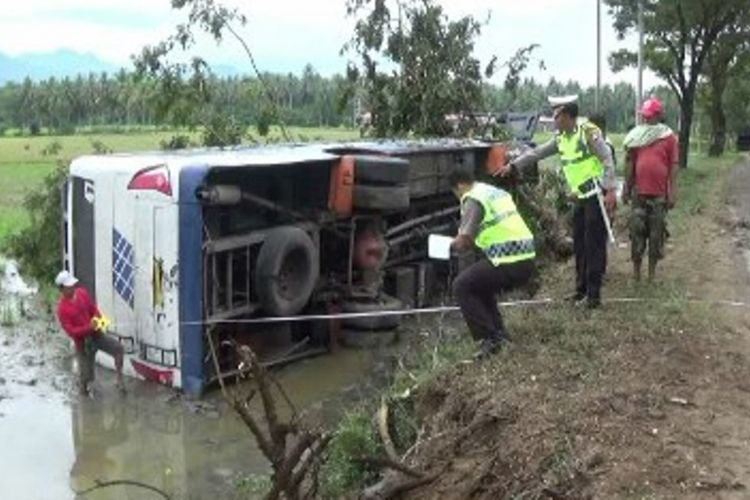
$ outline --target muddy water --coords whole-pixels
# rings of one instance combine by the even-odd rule
[[[49,313],[33,302],[32,290],[9,293],[6,287],[0,295],[0,499],[74,499],[79,492],[100,482],[119,480],[134,480],[155,486],[176,498],[229,498],[233,492],[236,480],[249,474],[268,472],[268,466],[248,431],[215,391],[200,401],[189,401],[166,387],[129,379],[127,395],[121,396],[115,391],[113,374],[97,366],[98,398],[82,398],[76,394],[72,347]],[[343,350],[337,353],[302,361],[274,372],[291,398],[310,421],[331,423],[341,416],[343,408],[360,399],[383,383],[383,375],[388,372],[387,353],[376,355],[371,351]],[[155,494],[135,486],[115,486],[90,492],[85,499],[139,499],[160,498]]]
[[[250,473],[263,473],[269,469],[247,430],[215,393],[198,402],[185,400],[166,387],[130,380],[128,394],[123,397],[114,390],[112,374],[98,367],[98,399],[81,398],[75,394],[69,355],[49,353],[24,357],[22,353],[34,352],[35,343],[19,337],[19,333],[8,333],[7,327],[3,333],[6,339],[0,346],[0,371],[6,382],[0,387],[0,444],[1,497],[17,499],[75,499],[75,493],[102,481],[132,479],[155,486],[178,498],[226,497],[231,494],[236,480]],[[307,411],[316,420],[331,420],[343,408],[342,400],[355,400],[362,390],[362,377],[371,378],[372,370],[377,367],[371,355],[356,351],[343,351],[334,355],[311,359],[278,371],[278,378],[297,405]],[[94,499],[159,498],[145,490],[130,486],[118,486],[92,492],[85,497]]]

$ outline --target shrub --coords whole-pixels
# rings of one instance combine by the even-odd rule
[[[62,237],[62,193],[64,184],[68,174],[67,162],[59,161],[57,168],[46,177],[39,189],[29,192],[24,199],[23,206],[28,212],[31,223],[19,232],[10,235],[3,245],[3,251],[18,261],[26,275],[30,276],[40,283],[49,282],[59,270],[61,265]]]
[[[327,449],[324,464],[321,470],[322,490],[324,498],[337,498],[353,489],[369,482],[377,476],[377,471],[356,461],[358,457],[382,455],[381,446],[370,417],[363,410],[348,414],[343,420]]]
[[[176,150],[185,149],[191,146],[190,137],[186,135],[181,135],[177,134],[179,135],[174,135],[168,140],[161,141],[161,148],[164,150]]]
[[[101,141],[99,140],[94,140],[90,142],[93,149],[96,154],[108,154],[114,151]]]
[[[56,156],[63,148],[62,144],[58,141],[55,140],[47,145],[41,151],[42,156]]]
[[[241,143],[245,132],[246,127],[237,121],[234,117],[214,114],[206,125],[203,134],[202,141],[204,146],[211,147],[222,147],[236,145]]]

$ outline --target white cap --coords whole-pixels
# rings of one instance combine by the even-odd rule
[[[78,283],[78,279],[72,275],[69,271],[63,270],[56,276],[55,280],[55,284],[59,287],[72,287]]]
[[[548,99],[549,104],[554,108],[568,104],[574,103],[578,101],[578,95],[567,95],[565,96],[549,96]]]

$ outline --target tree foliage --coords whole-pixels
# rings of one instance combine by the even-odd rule
[[[46,176],[41,187],[28,193],[24,199],[23,205],[30,218],[30,224],[19,232],[12,235],[3,244],[3,252],[18,260],[25,274],[42,283],[48,283],[61,268],[62,234],[62,194],[68,171],[66,162],[60,160],[55,170]]]
[[[89,75],[71,79],[67,85],[64,80],[35,82],[9,83],[0,88],[0,128],[24,129],[28,133],[33,124],[38,135],[40,128],[58,134],[63,130],[90,130],[123,131],[131,127],[148,126],[171,127],[172,121],[167,117],[158,117],[151,104],[151,85],[124,73]],[[223,77],[211,76],[206,80],[212,99],[203,105],[208,126],[215,115],[230,117],[239,126],[254,125],[261,136],[277,121],[276,114],[281,114],[283,122],[297,126],[354,126],[354,99],[346,93],[348,83],[342,75],[323,77],[309,64],[299,74],[263,74],[275,89],[274,106],[270,106],[257,79],[250,77]],[[554,79],[541,83],[531,78],[523,78],[512,88],[484,83],[482,87],[482,105],[484,110],[495,113],[510,111],[539,111],[547,108],[547,95],[579,94],[582,114],[594,112],[594,86],[584,87],[575,81],[562,82]],[[635,101],[635,91],[632,85],[622,82],[612,86],[604,85],[601,90],[602,109],[606,114],[609,131],[623,131],[633,124],[633,105]],[[667,96],[674,105],[667,106],[667,120],[676,127],[679,108],[671,94],[658,91],[662,97]],[[730,128],[735,129],[738,109],[736,103],[729,111]],[[735,92],[742,83],[739,73],[728,92]],[[178,141],[168,147],[188,146],[188,141]],[[34,100],[28,101],[25,95],[34,95]],[[349,98],[343,108],[339,101]],[[66,114],[65,109],[75,109],[74,113]]]
[[[481,23],[469,15],[457,20],[449,20],[441,7],[431,0],[390,1],[384,0],[348,0],[348,13],[357,19],[354,36],[346,48],[359,56],[359,63],[350,62],[348,72],[350,82],[363,86],[374,134],[378,136],[394,135],[443,136],[452,134],[453,130],[446,116],[480,110],[482,106],[483,71],[478,60],[473,56],[474,44],[481,31]],[[493,63],[484,70],[485,76],[494,72]]]
[[[661,1],[656,0],[605,0],[615,18],[614,26],[620,37],[638,28],[638,3],[643,4],[644,48],[644,60],[646,65],[667,83],[677,97],[680,105],[680,132],[681,166],[687,166],[687,155],[694,112],[694,106],[699,80],[709,54],[720,35],[735,21],[747,0],[724,0],[720,1],[688,0]],[[631,51],[621,50],[610,55],[610,63],[615,70],[634,65],[637,57]]]
[[[220,136],[219,134],[226,131],[224,126],[219,126],[217,117],[207,109],[207,105],[212,99],[208,80],[211,73],[209,64],[201,56],[192,56],[188,62],[174,62],[169,57],[176,51],[189,52],[194,48],[196,41],[196,31],[207,33],[220,43],[231,22],[246,24],[246,18],[236,10],[227,8],[213,0],[171,0],[174,9],[187,11],[187,21],[176,26],[174,33],[155,45],[147,45],[133,59],[136,77],[142,80],[153,82],[156,90],[152,96],[157,117],[168,120],[171,124],[181,126],[191,126],[204,125],[207,130],[205,137],[211,145],[225,145],[238,143],[235,135]]]
[[[750,131],[750,62],[743,64],[737,64],[731,80],[732,84],[727,87],[724,98],[728,129],[735,132],[746,132]]]
[[[177,119],[174,114],[157,112],[155,102],[163,98],[153,82],[135,78],[133,74],[124,71],[116,74],[83,75],[73,79],[52,79],[36,82],[29,79],[21,83],[8,83],[0,89],[0,129],[15,128],[38,134],[43,129],[56,134],[72,133],[81,128],[100,129],[147,125],[169,126],[194,124],[190,118],[191,109],[187,102],[178,106],[185,109],[184,119]],[[279,114],[284,122],[300,126],[336,126],[353,123],[351,106],[340,110],[339,103],[343,78],[340,74],[324,79],[312,66],[307,65],[300,75],[289,74],[285,75],[265,73],[263,77],[275,87],[272,106],[263,95],[262,85],[257,78],[245,76],[220,77],[211,75],[206,78],[204,84],[211,98],[200,104],[202,121],[193,125],[204,127],[217,114],[233,117],[234,121],[242,125],[255,124]]]
[[[699,100],[710,120],[711,132],[711,143],[709,149],[709,156],[719,156],[724,152],[727,134],[727,125],[725,93],[729,86],[742,85],[743,73],[750,62],[750,2],[746,2],[744,8],[739,11],[735,19],[721,32],[709,54],[703,72],[705,80],[699,89]]]

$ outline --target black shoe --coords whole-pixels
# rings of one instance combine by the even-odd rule
[[[478,350],[474,353],[473,358],[476,360],[484,359],[498,352],[509,343],[509,339],[505,336],[500,335],[484,339],[480,342]]]
[[[585,300],[586,296],[585,293],[577,291],[565,297],[565,301],[575,303],[581,302],[584,298]]]
[[[585,304],[586,309],[593,310],[593,309],[597,309],[601,307],[601,300],[598,298],[592,298],[590,297],[586,299]]]

